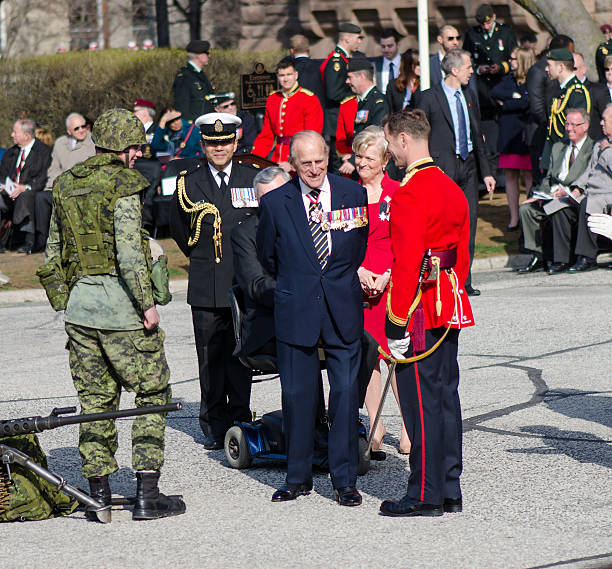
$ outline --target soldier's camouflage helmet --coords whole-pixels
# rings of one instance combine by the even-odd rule
[[[103,149],[120,152],[133,145],[139,145],[147,143],[144,128],[142,123],[133,113],[128,110],[119,108],[115,108],[106,111],[100,115],[93,125],[92,134],[92,138],[95,146]]]

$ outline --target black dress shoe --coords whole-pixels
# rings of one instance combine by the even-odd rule
[[[509,231],[515,231],[519,229],[520,225],[518,222],[517,224],[513,225],[508,224],[507,229]]]
[[[211,435],[207,435],[204,440],[203,445],[206,450],[219,450],[224,447],[224,443],[223,439]]]
[[[361,505],[362,501],[362,496],[357,490],[355,486],[348,486],[342,488],[334,489],[334,496],[339,505],[346,506],[357,506]]]
[[[481,291],[478,289],[476,289],[471,286],[466,286],[465,289],[468,296],[479,296],[481,295]]]
[[[386,460],[386,452],[385,452],[381,450],[371,450],[370,453],[370,459],[376,461],[382,461]]]
[[[383,501],[380,507],[380,515],[401,517],[422,516],[431,517],[438,516],[442,516],[444,512],[444,507],[442,504],[438,505],[427,504],[418,501],[407,495],[399,501],[389,500]]]
[[[589,257],[580,256],[576,263],[570,267],[569,266],[568,272],[574,273],[594,270],[598,268],[597,262]]]
[[[567,263],[554,263],[550,265],[549,266],[547,271],[549,275],[558,274],[564,272],[569,268],[569,264]]]
[[[28,245],[23,245],[16,249],[17,254],[18,253],[23,253],[28,254],[28,255],[32,253],[32,247]]]
[[[455,513],[462,512],[462,497],[455,499],[449,498],[445,498],[444,502],[443,507],[445,513]]]
[[[533,272],[537,272],[545,269],[545,264],[541,257],[537,255],[533,255],[531,259],[527,265],[522,267],[517,268],[516,272],[519,274],[525,274]]]
[[[299,496],[308,495],[312,489],[312,483],[304,483],[300,484],[287,484],[276,491],[274,493],[272,497],[272,502],[282,502],[294,500]]]

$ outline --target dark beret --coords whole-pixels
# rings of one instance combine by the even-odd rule
[[[478,7],[476,14],[476,20],[481,24],[485,23],[489,21],[493,18],[494,12],[493,8],[488,4],[483,4]]]
[[[365,57],[353,57],[349,59],[348,66],[348,72],[353,72],[367,70],[372,70],[373,68],[372,63]]]
[[[603,24],[600,28],[601,32],[604,33],[608,33],[612,32],[612,26],[609,24]]]
[[[360,27],[354,24],[350,23],[341,23],[338,29],[339,32],[358,34],[361,34],[362,31]]]
[[[553,61],[562,61],[573,62],[573,55],[571,51],[567,49],[563,48],[555,49],[550,50],[547,54],[547,59]]]
[[[189,53],[196,53],[194,54],[208,53],[210,49],[210,43],[205,40],[192,40],[187,44],[186,51]]]

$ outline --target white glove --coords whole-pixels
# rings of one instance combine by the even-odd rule
[[[603,236],[609,238],[607,239],[612,239],[612,216],[601,213],[589,215],[587,223],[589,228],[592,232]]]
[[[393,358],[398,359],[405,359],[406,355],[411,343],[410,334],[406,332],[406,336],[402,339],[387,339],[388,343],[389,350]]]

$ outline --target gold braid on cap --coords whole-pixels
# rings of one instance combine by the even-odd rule
[[[187,195],[185,185],[186,170],[180,172],[177,184],[178,197],[181,208],[187,213],[191,214],[190,230],[195,224],[195,232],[189,238],[187,246],[192,247],[198,242],[200,234],[202,221],[205,215],[209,214],[214,215],[215,219],[213,225],[214,232],[213,237],[213,241],[216,255],[215,262],[219,263],[222,257],[222,247],[221,218],[218,208],[213,204],[202,201],[195,203],[191,201]]]

